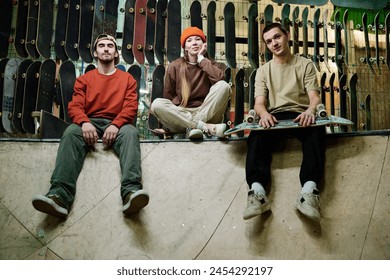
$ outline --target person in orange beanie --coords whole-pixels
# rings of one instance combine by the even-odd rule
[[[158,98],[154,100],[151,106],[151,113],[157,117],[164,128],[162,132],[185,133],[188,139],[203,139],[204,135],[207,137],[223,137],[226,128],[226,124],[222,123],[224,114],[231,94],[230,86],[224,79],[224,71],[218,67],[217,63],[209,58],[207,54],[207,50],[206,37],[202,30],[196,27],[190,27],[183,30],[180,40],[182,48],[184,49],[184,56],[177,59],[170,63],[166,72],[164,84],[164,94],[163,98]]]

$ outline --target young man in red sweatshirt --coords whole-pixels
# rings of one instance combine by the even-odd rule
[[[94,42],[94,56],[97,61],[97,68],[77,78],[74,87],[72,101],[68,104],[69,115],[73,123],[67,128],[62,137],[58,151],[55,168],[51,178],[51,187],[47,195],[38,195],[33,197],[32,204],[36,210],[61,218],[66,218],[74,201],[76,190],[76,182],[83,165],[87,153],[93,149],[99,138],[102,140],[105,149],[112,149],[118,155],[122,174],[121,181],[121,195],[123,202],[123,213],[127,215],[136,213],[149,203],[149,194],[142,189],[140,147],[137,129],[131,124],[137,113],[138,106],[136,89],[137,85],[135,80],[129,73],[117,70],[115,66],[119,61],[119,55],[115,38],[109,35],[102,34]]]

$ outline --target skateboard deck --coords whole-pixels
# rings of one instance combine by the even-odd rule
[[[361,62],[365,62],[368,66],[372,73],[375,75],[375,71],[373,68],[372,64],[372,60],[370,46],[368,30],[367,21],[367,13],[364,13],[362,16],[362,26],[364,35],[365,49],[365,57],[361,59]]]
[[[364,10],[380,10],[385,8],[388,2],[387,0],[365,1],[367,0],[331,0],[331,3],[338,7],[353,8]]]
[[[79,59],[78,45],[79,31],[80,10],[80,6],[81,0],[69,0],[68,14],[66,31],[65,42],[65,51],[67,55],[71,60],[76,61]]]
[[[42,139],[59,139],[63,136],[62,135],[65,130],[69,125],[70,124],[61,119],[55,116],[51,113],[41,110],[38,117],[40,120],[40,124],[39,128],[37,132],[38,133],[38,137]]]
[[[56,65],[54,61],[49,59],[43,61],[40,67],[38,88],[37,101],[35,110],[38,111],[44,110],[51,113],[53,110],[54,93],[55,81]]]
[[[368,94],[365,99],[365,106],[366,118],[365,129],[368,131],[372,130],[371,129],[371,96],[372,95]]]
[[[134,25],[135,5],[135,0],[126,0],[125,5],[125,12],[124,25],[122,37],[122,56],[125,62],[130,63],[128,64],[133,64],[134,60],[133,47]]]
[[[164,77],[165,75],[165,68],[163,65],[159,65],[154,69],[153,74],[152,90],[151,95],[151,103],[157,98],[163,98]],[[159,128],[159,122],[157,118],[153,115],[149,113],[149,129],[153,130]]]
[[[354,73],[351,77],[349,82],[350,96],[350,101],[351,121],[355,124],[351,127],[353,131],[357,131],[357,106],[357,91],[356,89],[357,85],[358,77],[356,73]]]
[[[334,14],[334,18],[335,46],[335,54],[334,61],[336,65],[338,70],[339,76],[343,73],[342,60],[342,56],[341,49],[342,51],[341,36],[341,30],[342,24],[340,19],[341,15],[339,10],[335,10],[337,11]]]
[[[257,4],[253,3],[249,6],[248,13],[248,59],[251,66],[254,70],[255,71],[259,66],[259,38],[258,33],[259,35],[258,19],[257,21],[258,15],[258,9]]]
[[[57,58],[63,61],[68,59],[68,57],[65,51],[65,40],[66,34],[67,18],[69,6],[69,0],[58,0],[57,11],[55,29],[54,48],[56,55]]]
[[[191,2],[190,9],[190,18],[191,26],[193,26],[197,27],[202,30],[203,30],[202,15],[202,9],[201,4],[199,1],[195,0]]]
[[[140,66],[136,64],[132,64],[128,69],[127,72],[131,74],[136,81],[137,83],[137,90],[136,88],[137,94],[137,98],[139,101],[140,97],[141,79],[142,74],[142,70]],[[137,117],[135,117],[133,121],[133,125],[136,126],[137,122]]]
[[[328,9],[325,9],[323,12],[323,19],[322,17],[323,25],[323,50],[324,48],[323,54],[324,52],[323,58],[326,68],[329,71],[327,72],[331,72],[331,68],[330,70],[328,59],[329,61],[328,50],[328,23],[327,25],[328,17]]]
[[[81,59],[87,63],[91,63],[93,61],[92,38],[93,21],[94,13],[94,0],[82,0],[80,10],[80,20],[78,44],[78,51]]]
[[[167,6],[167,0],[160,0],[157,2],[156,9],[156,20],[155,37],[155,41],[154,48],[156,57],[159,64],[164,64],[164,58],[166,54],[165,41],[166,30]]]
[[[167,33],[167,56],[169,63],[180,57],[181,51],[180,37],[181,35],[181,4],[179,0],[170,0],[167,5],[167,26],[168,24]]]
[[[22,127],[24,131],[30,134],[35,134],[35,129],[34,119],[32,116],[32,112],[35,111],[37,96],[39,77],[39,73],[40,67],[42,63],[41,61],[34,61],[28,68],[26,74],[26,79],[24,91],[23,105],[22,116]]]
[[[293,54],[299,54],[299,28],[300,24],[299,17],[300,9],[299,11],[299,6],[298,6],[294,8],[292,15],[293,33]]]
[[[69,60],[63,62],[60,66],[59,71],[59,78],[61,97],[61,110],[60,117],[67,122],[71,124],[71,120],[68,114],[68,103],[71,101],[74,90],[74,85],[76,78],[75,66],[73,62]]]
[[[273,17],[274,9],[272,5],[267,5],[264,11],[264,22],[265,26],[273,22]],[[265,46],[265,51],[264,55],[265,61],[266,62],[270,61],[273,57],[273,55],[271,51],[269,50],[267,46]]]
[[[290,5],[287,3],[285,4],[284,4],[282,9],[280,22],[285,28],[289,33],[290,31],[291,21],[289,17],[290,17],[290,13],[291,9]]]
[[[13,13],[13,4],[11,0],[2,0],[0,3],[0,58],[5,58],[8,54],[9,44],[11,40],[12,17]]]
[[[32,60],[28,59],[24,59],[19,65],[17,73],[16,81],[15,94],[13,110],[12,119],[12,124],[16,132],[24,132],[21,121],[23,106],[24,91],[26,78],[26,74],[28,67],[32,64]]]
[[[156,28],[156,0],[148,0],[147,3],[147,11],[146,28],[145,49],[144,51],[145,57],[150,66],[154,66],[155,64],[154,46],[155,42]]]
[[[236,67],[236,46],[235,23],[235,7],[233,2],[227,2],[224,7],[224,19],[225,41],[225,55],[228,67],[235,69]]]
[[[104,5],[104,14],[103,29],[103,33],[106,34],[110,35],[116,38],[118,16],[118,12],[119,0],[105,0]]]
[[[133,53],[136,60],[139,64],[144,64],[145,60],[144,50],[145,48],[146,29],[147,9],[147,0],[137,0],[135,3],[134,29],[133,44],[134,48],[133,49]]]
[[[10,58],[7,63],[5,67],[4,73],[3,92],[2,115],[2,124],[5,131],[9,133],[15,133],[16,131],[12,123],[12,118],[13,110],[15,95],[16,80],[18,68],[22,60],[21,58]]]
[[[87,66],[84,71],[84,74],[87,73],[87,72],[92,70],[96,68],[94,64],[91,64],[87,65]]]
[[[303,57],[308,57],[308,9],[309,8],[305,7],[302,12],[302,36],[303,40],[302,49],[302,53]]]
[[[377,12],[374,19],[375,38],[375,58],[374,60],[379,73],[380,74],[381,74],[380,63],[381,59],[380,58],[379,37],[380,25],[379,20],[380,16],[380,12]]]
[[[237,71],[235,78],[236,89],[235,100],[234,122],[234,126],[236,126],[241,123],[244,118],[244,109],[245,93],[244,84],[245,72],[242,68]],[[238,134],[239,136],[243,136],[243,132],[239,132]]]
[[[53,27],[54,0],[39,0],[37,31],[36,46],[39,53],[44,59],[50,58],[51,54]]]
[[[323,5],[327,4],[328,0],[272,0],[274,3],[281,4],[285,3],[301,5],[319,6],[323,6]]]
[[[26,0],[21,0],[23,1],[18,1],[18,5],[16,21],[15,38],[14,43],[14,47],[16,52],[19,56],[23,58],[27,58],[28,56],[25,43],[26,37],[27,24],[28,8],[28,1]]]
[[[300,123],[295,122],[291,119],[292,120],[279,120],[275,126],[269,128],[265,128],[261,126],[255,122],[245,122],[238,125],[226,131],[224,134],[226,136],[247,130],[264,131],[268,131],[280,129],[289,129],[306,128],[298,124]],[[328,115],[328,116],[320,118],[318,117],[315,123],[308,127],[324,126],[331,125],[347,125],[349,126],[353,124],[350,120],[332,115]]]
[[[39,6],[39,2],[37,1],[28,1],[28,17],[27,21],[26,40],[26,49],[29,55],[34,59],[38,59],[39,58],[39,54],[37,50],[36,44],[37,32],[38,20]]]
[[[207,43],[207,52],[209,56],[211,59],[215,59],[216,47],[216,2],[214,1],[210,1],[207,7],[207,35],[206,39]]]
[[[348,10],[347,8],[344,12],[343,16],[343,20],[344,38],[344,62],[347,67],[348,67],[349,63],[349,47],[348,30]]]
[[[314,40],[313,57],[312,59],[317,70],[318,71],[320,72],[321,71],[319,63],[320,59],[319,50],[320,41],[319,43],[320,24],[319,21],[321,9],[317,8],[314,14],[313,21],[313,34]]]
[[[330,103],[330,114],[333,115],[335,114],[335,102],[334,89],[335,73],[332,73],[329,79],[329,91],[330,99],[329,97]]]
[[[9,58],[4,58],[0,60],[0,120],[2,115],[3,101],[3,93],[4,77],[4,73],[7,62],[8,64]],[[0,132],[4,132],[4,127],[3,129],[2,121],[0,121]]]
[[[327,73],[323,72],[325,73],[322,73],[320,80],[320,90],[321,100],[322,104],[326,104],[326,94],[327,88],[325,84],[327,75]]]
[[[92,39],[91,42],[93,43],[98,36],[104,32],[104,20],[105,0],[95,0],[93,23]]]

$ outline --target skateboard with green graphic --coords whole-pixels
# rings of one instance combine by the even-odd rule
[[[195,0],[194,2],[193,0],[190,6],[190,13],[189,17],[190,17],[191,26],[193,26],[197,27],[202,30],[203,30],[202,13],[201,4],[199,1]]]
[[[16,52],[19,56],[23,58],[27,58],[29,54],[27,53],[25,41],[26,41],[27,20],[28,12],[28,1],[26,0],[22,0],[24,1],[18,1],[18,6],[16,20],[15,36],[14,43],[14,47]]]
[[[167,33],[167,56],[169,63],[180,57],[181,51],[180,37],[181,35],[181,4],[179,0],[170,0],[167,5],[167,26],[168,24]]]
[[[385,0],[377,0],[373,1],[361,0],[331,0],[331,3],[338,7],[353,8],[364,10],[381,10],[385,8],[389,1]]]
[[[209,56],[211,59],[215,59],[216,47],[216,2],[214,1],[210,1],[207,7],[207,35],[206,39],[207,43],[207,52]]]
[[[272,5],[267,5],[264,11],[264,24],[265,26],[273,22],[273,16],[274,10]],[[271,51],[265,46],[265,51],[264,55],[265,61],[266,62],[270,61],[273,57],[273,55]]]
[[[19,65],[17,73],[15,90],[15,94],[12,118],[12,124],[16,132],[24,132],[21,121],[22,115],[23,105],[24,91],[26,83],[26,74],[28,67],[32,64],[32,60],[30,59],[23,59]]]
[[[65,40],[66,34],[67,18],[69,6],[69,0],[58,0],[57,11],[55,29],[54,48],[56,55],[56,57],[60,60],[64,61],[68,59],[68,57],[65,51]]]
[[[134,60],[133,47],[134,25],[135,5],[135,0],[126,0],[125,5],[125,11],[124,24],[122,38],[122,56],[125,62],[129,64],[133,64]]]
[[[14,127],[12,122],[14,102],[15,98],[15,92],[17,75],[19,66],[22,61],[22,58],[10,58],[7,62],[4,72],[3,89],[2,112],[2,125],[4,129],[7,133],[13,133],[17,132]]]
[[[165,55],[166,55],[165,39],[166,31],[165,33],[166,26],[167,10],[166,12],[167,6],[167,0],[159,0],[156,5],[156,18],[155,39],[154,48],[156,57],[159,64],[164,64]]]
[[[79,59],[78,45],[79,31],[80,10],[80,6],[81,0],[69,0],[69,4],[68,11],[66,31],[65,40],[65,51],[67,55],[71,60],[76,61]]]
[[[291,8],[289,4],[284,4],[281,13],[281,18],[276,18],[276,21],[279,21],[284,27],[288,32],[290,32],[290,28],[291,24],[290,15]]]
[[[343,74],[343,58],[342,53],[341,32],[342,26],[341,19],[341,15],[339,10],[336,10],[334,14],[334,23],[333,23],[335,42],[335,55],[333,60],[335,63],[337,67],[339,76]]]
[[[269,128],[265,128],[259,125],[259,118],[256,114],[254,110],[250,110],[245,122],[242,123],[226,131],[223,135],[227,136],[248,130],[261,131],[268,131],[282,129],[304,129],[305,127],[299,125],[299,122],[295,122],[292,119],[288,120],[280,120],[273,126]],[[318,111],[315,122],[308,127],[324,126],[335,125],[342,125],[349,126],[354,124],[350,120],[343,118],[327,114],[325,108]]]
[[[54,5],[54,0],[39,0],[37,30],[36,44],[37,50],[42,57],[46,59],[51,57],[51,53],[53,29]]]
[[[37,33],[38,20],[39,6],[39,2],[37,1],[28,1],[28,16],[27,20],[26,41],[26,49],[31,58],[36,59],[40,58],[39,57],[39,53],[37,49],[36,43]]]
[[[235,69],[236,67],[236,46],[235,23],[235,7],[233,3],[234,2],[227,2],[224,7],[224,19],[225,41],[225,55],[228,67]]]
[[[299,54],[299,27],[301,23],[299,19],[299,12],[300,14],[299,6],[298,6],[294,8],[292,15],[293,34],[293,43],[292,41],[293,49],[293,54]]]
[[[81,0],[80,16],[80,20],[78,44],[78,51],[81,58],[84,62],[89,63],[93,62],[92,37],[93,24],[94,10],[94,0]]]
[[[308,58],[308,9],[306,6],[302,12],[302,36],[303,40],[302,47],[302,56],[306,58]]]
[[[320,63],[320,57],[319,50],[320,44],[319,40],[320,28],[320,20],[319,22],[321,10],[318,8],[317,8],[314,14],[313,19],[313,31],[314,43],[313,54],[312,59],[317,71],[321,72],[319,61]]]

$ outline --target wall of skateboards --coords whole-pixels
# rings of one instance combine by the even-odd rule
[[[269,22],[279,21],[291,32],[291,52],[312,59],[318,71],[322,97],[329,113],[350,119],[356,124],[350,128],[331,128],[330,133],[357,131],[385,130],[390,128],[390,70],[389,23],[390,1],[314,0],[309,1],[291,0],[232,1],[150,0],[5,0],[0,3],[0,94],[1,116],[0,137],[11,138],[58,138],[70,121],[67,115],[66,105],[71,98],[73,82],[77,76],[95,67],[91,51],[91,44],[99,33],[109,33],[117,38],[121,56],[119,69],[130,72],[138,81],[139,113],[135,124],[139,130],[141,139],[155,138],[148,129],[158,127],[158,121],[149,115],[150,102],[162,94],[163,79],[166,66],[182,54],[179,39],[182,30],[189,26],[197,26],[205,31],[209,55],[225,69],[226,79],[232,86],[233,94],[226,120],[232,126],[242,122],[246,113],[253,105],[253,85],[255,70],[271,58],[261,39],[261,29]]]

